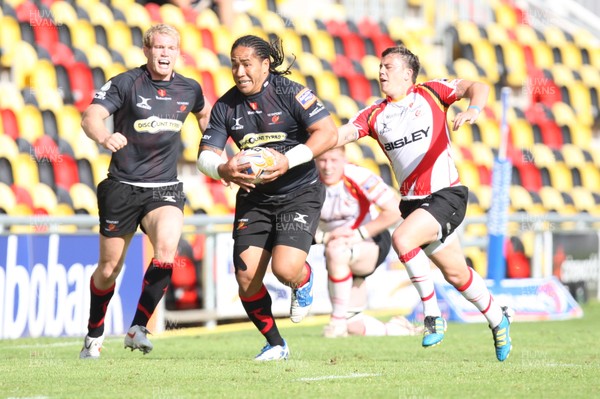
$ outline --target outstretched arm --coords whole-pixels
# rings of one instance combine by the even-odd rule
[[[458,83],[457,90],[457,98],[466,98],[470,99],[470,103],[466,111],[457,114],[453,122],[453,130],[456,130],[466,122],[473,124],[477,119],[486,104],[490,89],[488,85],[484,83],[466,80],[462,80]]]

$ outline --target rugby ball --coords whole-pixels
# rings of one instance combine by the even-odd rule
[[[237,164],[246,164],[250,165],[245,169],[244,173],[254,176],[252,183],[257,184],[262,182],[263,177],[266,173],[264,169],[276,164],[276,158],[270,151],[262,147],[256,147],[244,150]]]

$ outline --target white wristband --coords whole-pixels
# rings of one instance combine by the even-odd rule
[[[369,238],[370,238],[369,232],[367,230],[364,226],[361,226],[357,229],[362,239],[365,240]]]
[[[209,150],[200,151],[200,155],[197,161],[197,167],[199,171],[208,176],[216,180],[220,180],[221,178],[218,172],[218,166],[222,164],[226,163],[221,156],[214,152]]]
[[[306,163],[312,160],[314,156],[313,152],[309,147],[304,144],[299,144],[294,147],[285,153],[288,160],[289,168],[290,169],[301,164]]]

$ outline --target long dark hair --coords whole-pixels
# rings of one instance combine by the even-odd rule
[[[261,60],[270,59],[269,72],[276,75],[287,75],[291,73],[290,69],[293,64],[293,61],[285,70],[278,70],[277,68],[283,64],[285,57],[282,45],[282,40],[278,37],[270,43],[259,37],[254,35],[246,35],[237,39],[233,44],[231,49],[232,53],[237,47],[241,46],[255,49],[256,54]]]

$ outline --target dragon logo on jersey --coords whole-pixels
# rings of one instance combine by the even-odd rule
[[[145,119],[139,119],[134,122],[133,126],[136,132],[143,133],[147,133],[154,134],[167,131],[178,132],[181,130],[183,124],[181,121],[174,119],[167,119],[159,118],[155,116],[150,117]]]

